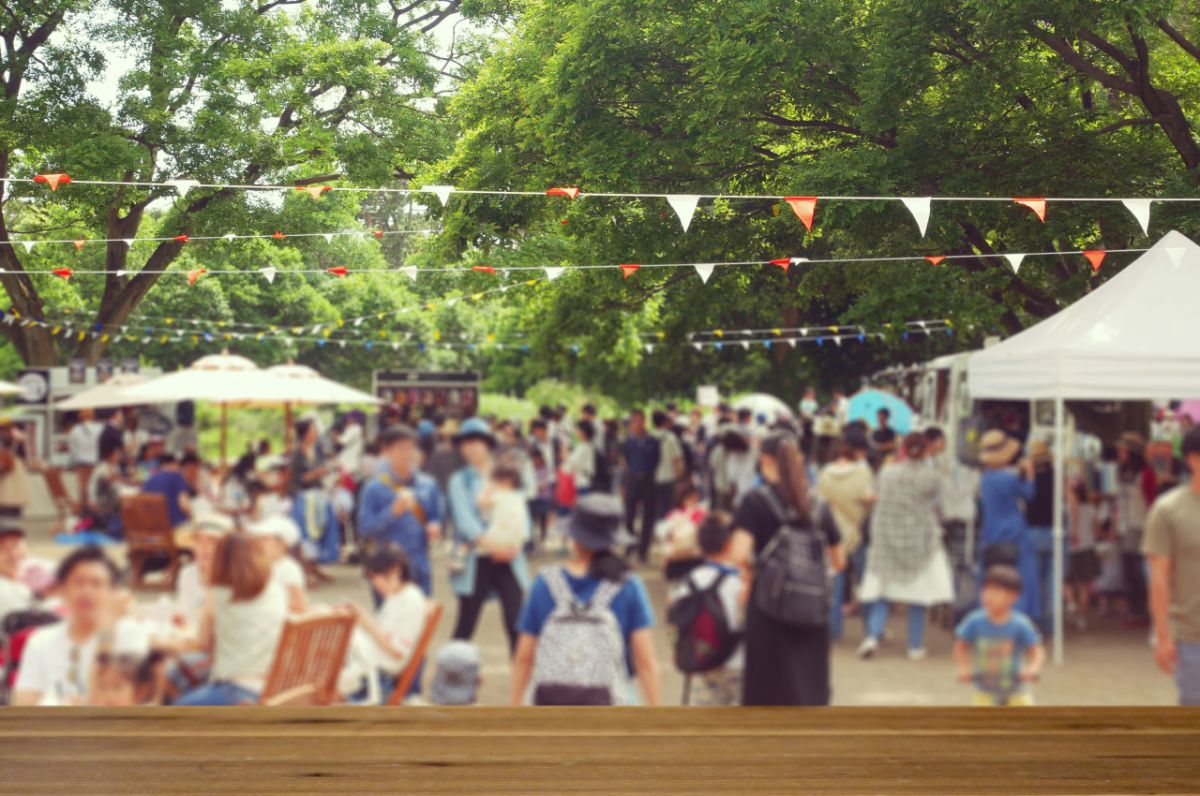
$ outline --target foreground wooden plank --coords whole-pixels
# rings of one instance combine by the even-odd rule
[[[694,709],[564,710],[504,709],[245,709],[8,710],[0,714],[0,779],[5,793],[105,794],[315,794],[361,792],[460,793],[471,790],[493,793],[652,793],[656,794],[755,793],[873,794],[980,793],[1028,794],[1193,793],[1200,789],[1200,711],[1177,709],[1039,709],[1004,711],[947,709],[704,710]]]

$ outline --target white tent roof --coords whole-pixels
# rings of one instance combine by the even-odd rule
[[[1200,313],[1196,312],[1200,294],[1200,246],[1173,230],[1123,271],[1095,291],[1047,319],[1001,343],[972,356],[969,363],[969,390],[973,398],[1029,400],[1055,398],[1090,400],[1140,400],[1182,398],[1200,394]]]

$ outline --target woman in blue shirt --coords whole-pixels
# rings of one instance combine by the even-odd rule
[[[517,636],[516,628],[524,591],[528,584],[528,571],[522,548],[495,549],[485,538],[487,523],[479,504],[480,496],[493,468],[493,450],[497,442],[486,422],[477,417],[465,420],[455,438],[466,465],[451,476],[448,488],[448,505],[454,524],[455,543],[463,549],[461,567],[451,575],[452,586],[459,598],[459,612],[453,637],[464,641],[472,638],[484,603],[493,593],[500,598],[511,651],[516,646]]]
[[[1027,462],[1019,470],[1013,466],[1021,449],[1020,441],[999,430],[991,430],[981,437],[978,459],[983,468],[980,481],[981,515],[980,574],[993,563],[1017,567],[1025,587],[1015,608],[1029,617],[1038,617],[1040,608],[1037,587],[1037,553],[1028,529],[1024,506],[1034,498],[1037,489]]]
[[[617,496],[593,492],[579,499],[573,514],[564,524],[572,543],[572,554],[564,565],[551,568],[537,575],[519,621],[520,634],[513,663],[513,704],[525,704],[529,696],[537,704],[620,704],[632,702],[628,675],[636,676],[645,705],[660,705],[659,669],[651,631],[653,626],[652,607],[641,579],[629,572],[628,564],[613,552],[635,541],[620,527],[625,509]],[[621,641],[622,661],[576,660],[576,654],[546,648],[546,644],[554,642],[548,632],[541,644],[539,640],[566,599],[579,609],[610,611]],[[584,653],[584,659],[604,647],[604,623],[578,623],[589,634],[577,653]],[[594,700],[596,672],[619,667],[619,682],[607,689],[607,699]],[[539,697],[552,691],[568,697],[552,701]],[[574,665],[559,667],[543,665],[557,658]],[[546,681],[535,683],[535,661]],[[554,675],[565,678],[568,682],[551,682]],[[557,634],[559,641],[569,637],[570,632]],[[570,693],[585,698],[571,702]]]

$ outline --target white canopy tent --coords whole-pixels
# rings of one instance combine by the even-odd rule
[[[968,368],[969,392],[973,399],[1055,400],[1055,413],[1054,642],[1054,659],[1061,663],[1063,628],[1062,582],[1063,496],[1064,448],[1063,442],[1064,406],[1066,400],[1143,400],[1185,398],[1200,394],[1200,319],[1195,302],[1200,293],[1200,246],[1174,230],[1100,288],[1051,317],[1001,343],[971,356]]]

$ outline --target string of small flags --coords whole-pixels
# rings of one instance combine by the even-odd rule
[[[549,196],[575,200],[587,197],[627,199],[665,199],[677,215],[684,231],[688,230],[699,202],[705,200],[748,201],[772,201],[785,203],[809,231],[813,228],[819,202],[899,202],[911,213],[922,235],[926,234],[933,202],[978,203],[1011,203],[1027,209],[1041,222],[1045,222],[1049,205],[1053,203],[1121,203],[1148,235],[1152,203],[1188,203],[1200,201],[1200,197],[1061,197],[1034,195],[1007,197],[971,196],[825,195],[634,192],[586,191],[576,185],[559,185],[540,190],[474,189],[459,188],[452,185],[425,185],[415,188],[336,186],[324,185],[237,184],[182,178],[159,181],[76,179],[64,172],[38,174],[27,178],[8,178],[7,182],[44,184],[54,192],[66,185],[117,186],[172,190],[182,197],[196,189],[291,192],[304,192],[315,200],[330,192],[434,195],[444,207],[453,194],[511,197]]]
[[[281,240],[299,238],[324,238],[330,245],[335,238],[352,238],[365,239],[369,237],[380,239],[386,236],[416,234],[435,234],[442,230],[435,228],[414,228],[410,229],[380,229],[327,232],[312,232],[286,233],[279,229],[271,233],[251,234],[194,235],[182,234],[171,236],[154,236],[123,238],[84,238],[0,240],[0,244],[14,247],[21,246],[29,253],[37,246],[70,244],[79,252],[87,246],[115,243],[120,243],[131,249],[137,243],[156,243],[173,242],[184,244],[199,242],[252,240],[257,239]]]
[[[1082,255],[1091,265],[1093,272],[1098,272],[1109,254],[1145,253],[1145,248],[1096,249],[997,254],[934,254],[872,257],[813,258],[793,256],[764,260],[753,260],[710,263],[650,263],[592,264],[566,266],[556,265],[510,265],[496,266],[475,263],[468,268],[404,266],[394,269],[353,268],[342,266],[280,270],[273,266],[256,269],[213,269],[203,268],[164,271],[164,275],[184,275],[193,286],[203,276],[243,276],[256,273],[272,284],[279,274],[300,275],[324,274],[340,278],[359,274],[402,275],[416,282],[420,273],[466,273],[470,272],[505,275],[516,272],[542,271],[550,282],[567,271],[620,270],[624,279],[629,279],[642,269],[693,269],[706,284],[716,267],[755,267],[772,264],[787,273],[792,266],[903,263],[917,263],[925,261],[934,267],[963,260],[1004,259],[1016,274],[1028,258]],[[55,267],[50,269],[26,270],[31,274],[50,274],[66,279],[82,275],[108,275],[106,269],[75,269],[68,267]],[[1177,264],[1186,249],[1178,248],[1165,250]],[[118,276],[136,272],[117,271]]]

